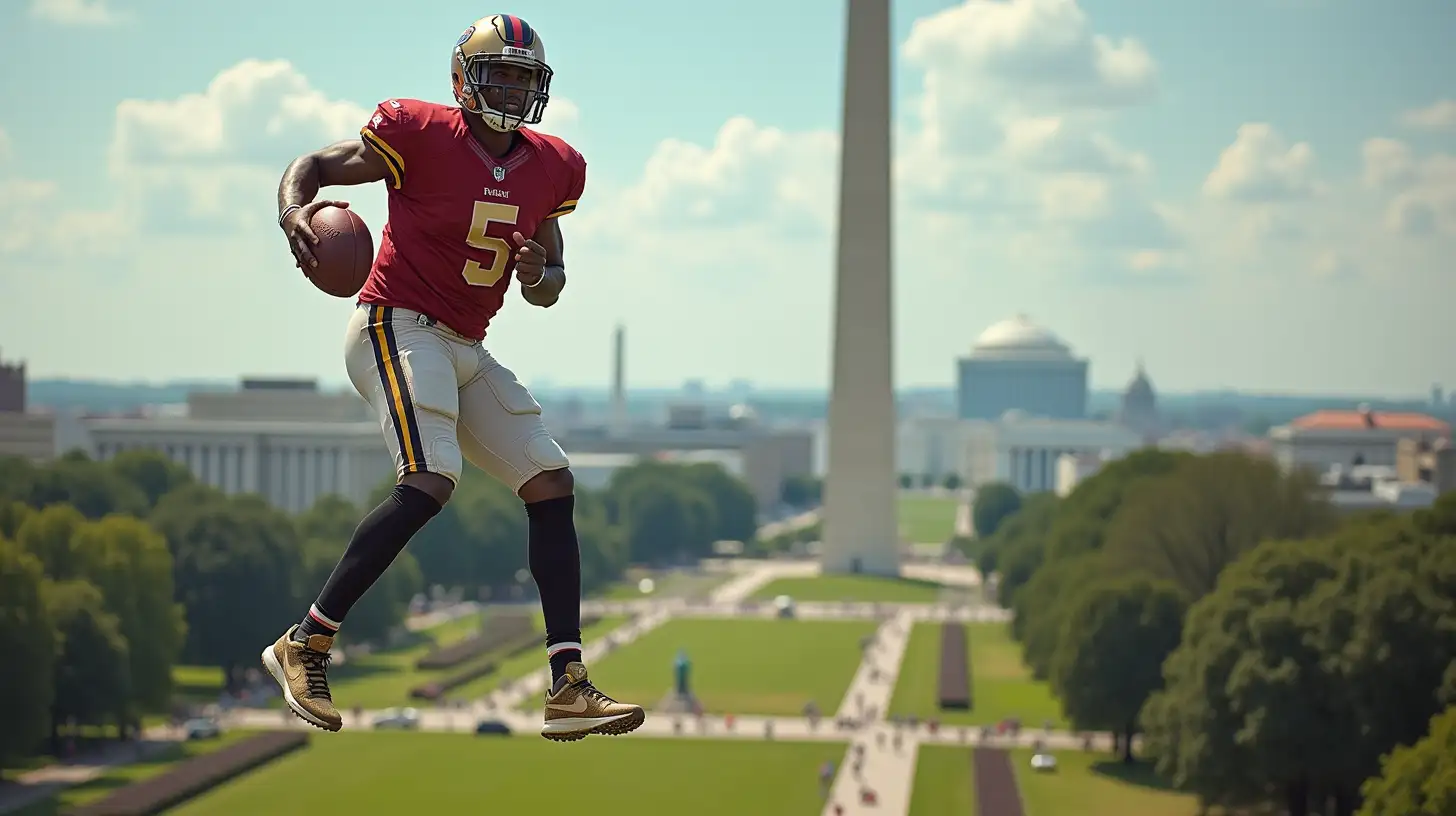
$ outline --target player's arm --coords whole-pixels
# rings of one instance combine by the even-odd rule
[[[347,202],[315,199],[323,186],[350,186],[385,180],[392,173],[385,158],[360,139],[339,142],[295,159],[285,171],[279,186],[277,201],[280,226],[288,237],[291,249],[300,267],[317,265],[310,248],[319,242],[310,225],[312,215],[320,209],[330,206],[347,207]]]
[[[564,243],[557,218],[548,218],[540,225],[531,239],[517,254],[518,276],[522,283],[522,293],[527,302],[540,307],[548,307],[556,303],[566,283],[566,276],[564,264]],[[540,274],[537,278],[533,272],[527,272],[535,281],[534,285],[518,272],[523,261],[540,263]]]
[[[381,181],[391,177],[391,170],[384,157],[361,138],[341,141],[295,159],[286,169],[279,186],[278,201],[280,216],[290,206],[301,207],[312,203],[323,186],[352,186]]]

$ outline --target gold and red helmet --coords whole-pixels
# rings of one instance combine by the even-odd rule
[[[453,51],[451,65],[452,84],[457,103],[467,111],[479,115],[492,129],[509,132],[523,125],[533,125],[541,121],[548,100],[552,71],[546,61],[545,50],[540,37],[528,23],[516,16],[500,14],[478,20],[463,32]],[[513,81],[502,81],[502,74],[512,75]]]

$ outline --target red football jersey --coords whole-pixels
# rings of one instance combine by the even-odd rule
[[[387,219],[374,265],[359,298],[360,302],[400,307],[427,314],[464,336],[481,339],[491,318],[500,310],[514,274],[513,231],[531,237],[544,220],[573,212],[585,186],[585,158],[560,138],[520,128],[521,138],[509,154],[496,159],[484,150],[471,134],[459,108],[404,98],[380,103],[361,133],[362,140],[384,158],[390,169]]]

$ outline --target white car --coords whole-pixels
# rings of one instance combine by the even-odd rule
[[[203,717],[190,719],[184,723],[183,728],[188,740],[212,739],[220,736],[221,730],[217,721],[210,718]]]
[[[1052,755],[1047,753],[1035,753],[1029,762],[1033,770],[1040,772],[1050,772],[1055,770],[1057,766],[1056,758]]]
[[[393,708],[387,710],[373,720],[372,728],[382,730],[417,730],[420,725],[420,715],[418,710],[414,708]]]

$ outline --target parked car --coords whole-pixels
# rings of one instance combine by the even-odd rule
[[[215,739],[221,735],[221,727],[215,719],[200,717],[187,720],[182,726],[187,740]]]
[[[1043,772],[1051,772],[1056,770],[1057,764],[1055,757],[1047,753],[1035,753],[1029,762],[1034,771]]]
[[[420,725],[420,714],[416,708],[393,708],[387,710],[373,720],[372,727],[378,730],[417,730]]]
[[[481,720],[476,724],[475,732],[477,735],[510,736],[512,732],[508,725],[503,722],[496,720]]]

